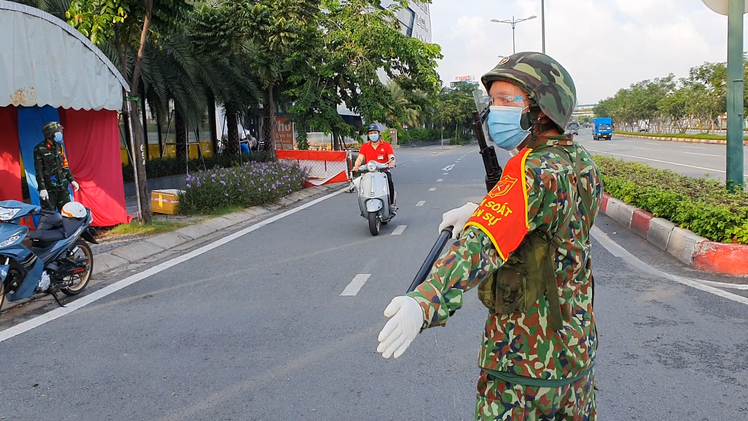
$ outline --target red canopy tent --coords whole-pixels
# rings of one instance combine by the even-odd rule
[[[51,121],[59,121],[64,127],[65,148],[70,168],[81,189],[74,194],[74,199],[92,210],[94,226],[110,226],[127,222],[120,156],[118,111],[122,109],[123,93],[128,90],[128,85],[117,69],[100,50],[67,23],[37,9],[6,1],[0,0],[0,39],[4,40],[0,52],[0,200],[23,200],[21,179],[24,173],[29,187],[30,202],[39,204],[33,161],[33,147],[43,141],[42,126]]]

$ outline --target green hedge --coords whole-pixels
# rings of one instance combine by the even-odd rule
[[[748,193],[742,190],[732,193],[727,191],[724,184],[716,180],[683,176],[669,170],[659,170],[643,164],[623,161],[608,157],[597,155],[594,158],[602,173],[604,188],[611,196],[672,222],[701,236],[717,242],[748,244]]]
[[[702,133],[698,134],[676,133],[659,133],[637,132],[614,131],[615,134],[624,135],[642,136],[655,137],[674,138],[685,139],[694,139],[717,140],[726,140],[726,136],[723,135],[707,134]]]
[[[307,174],[297,166],[275,161],[260,163],[254,162],[231,168],[220,168],[188,175],[186,179],[186,187],[180,195],[178,209],[179,214],[208,214],[216,209],[234,206],[248,207],[272,203],[290,193],[303,189]]]
[[[254,152],[249,155],[223,155],[201,159],[192,159],[188,161],[189,169],[190,173],[202,170],[210,170],[216,168],[225,168],[237,166],[247,162],[268,162],[271,158],[271,153],[262,151],[264,152]],[[146,174],[147,178],[156,178],[177,175],[186,174],[186,165],[184,159],[174,158],[164,158],[162,159],[154,159],[146,161]],[[134,176],[132,166],[123,164],[122,167],[124,182],[134,182]]]

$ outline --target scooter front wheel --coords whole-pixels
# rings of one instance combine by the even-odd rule
[[[71,252],[68,256],[71,260],[85,262],[86,269],[83,272],[77,273],[65,279],[65,281],[72,280],[73,284],[68,287],[59,289],[66,295],[71,296],[80,294],[85,288],[90,280],[93,269],[93,255],[91,249],[87,243],[82,240],[78,240],[74,245],[74,249],[77,247],[75,254]]]
[[[376,212],[369,212],[368,215],[369,228],[371,233],[373,236],[377,236],[379,234],[380,228],[381,223],[377,217],[377,216]]]

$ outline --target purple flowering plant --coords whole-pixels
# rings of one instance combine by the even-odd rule
[[[271,162],[248,162],[243,165],[229,168],[217,168],[188,175],[186,187],[180,196],[179,209],[180,214],[202,214],[209,213],[216,209],[233,206],[249,207],[277,202],[280,198],[290,193],[303,189],[307,174],[305,170],[295,165],[276,161]]]

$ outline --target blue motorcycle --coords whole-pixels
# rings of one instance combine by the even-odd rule
[[[38,293],[49,293],[54,297],[58,304],[62,305],[55,293],[59,291],[69,296],[80,294],[89,282],[93,269],[93,254],[86,241],[96,244],[95,232],[91,226],[92,218],[90,210],[75,202],[68,203],[62,210],[62,214],[55,211],[42,210],[39,206],[26,204],[15,200],[0,201],[0,309],[7,295],[8,301],[15,301],[33,296]],[[28,227],[20,223],[21,219],[30,216],[39,216],[39,221],[36,230],[30,232]]]

